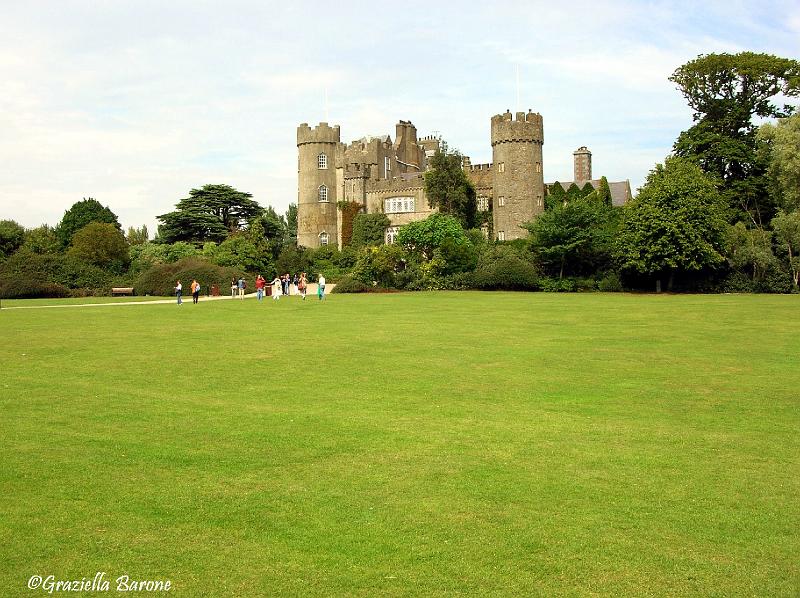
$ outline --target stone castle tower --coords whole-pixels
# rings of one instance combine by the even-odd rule
[[[515,116],[508,112],[493,116],[491,120],[491,143],[493,151],[493,226],[496,237],[500,240],[510,240],[525,237],[528,233],[519,225],[531,221],[537,215],[544,211],[544,186],[542,168],[543,122],[541,114],[530,112],[517,112]]]
[[[587,182],[592,180],[592,155],[586,146],[582,146],[573,152],[574,164],[574,182]]]
[[[337,229],[337,185],[336,154],[340,141],[340,130],[338,125],[332,127],[323,122],[312,129],[307,123],[302,123],[297,130],[298,164],[298,244],[307,247],[314,247],[330,244],[335,246],[338,242]]]

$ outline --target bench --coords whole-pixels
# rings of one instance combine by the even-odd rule
[[[134,288],[130,287],[115,287],[111,289],[112,296],[121,295],[134,295]]]

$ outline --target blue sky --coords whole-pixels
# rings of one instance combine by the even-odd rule
[[[397,119],[412,120],[421,136],[436,131],[475,163],[491,161],[488,123],[492,114],[517,109],[517,67],[520,74],[520,108],[541,112],[545,127],[544,168],[546,181],[572,179],[572,151],[583,144],[593,151],[594,173],[640,186],[649,170],[668,153],[678,133],[691,125],[691,113],[668,77],[674,69],[701,53],[750,50],[800,59],[800,1],[763,2],[581,2],[308,2],[226,1],[0,1],[0,219],[13,218],[28,227],[56,223],[71,204],[89,195],[112,207],[124,226],[146,224],[154,233],[157,215],[168,211],[192,188],[208,183],[226,183],[253,194],[256,200],[283,212],[296,198],[296,125],[324,121],[327,89],[329,122],[341,124],[344,142],[369,134],[393,134]]]

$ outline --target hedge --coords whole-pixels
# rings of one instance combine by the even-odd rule
[[[140,275],[135,284],[135,290],[138,295],[169,296],[174,295],[174,289],[177,281],[181,280],[184,290],[184,294],[189,295],[189,285],[193,279],[197,280],[201,285],[203,295],[209,293],[212,285],[218,285],[222,295],[230,293],[231,278],[237,279],[244,274],[235,268],[218,266],[198,257],[190,257],[171,263],[154,266]],[[255,290],[255,280],[253,276],[245,276],[247,283],[247,289],[250,293]]]

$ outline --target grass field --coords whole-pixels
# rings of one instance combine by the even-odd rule
[[[106,578],[170,579],[178,596],[332,595],[719,595],[797,596],[800,591],[800,320],[800,296],[664,296],[463,293],[331,296],[328,301],[220,301],[197,304],[0,311],[1,408],[0,596],[32,596],[26,582],[33,574],[71,581],[106,571]]]

